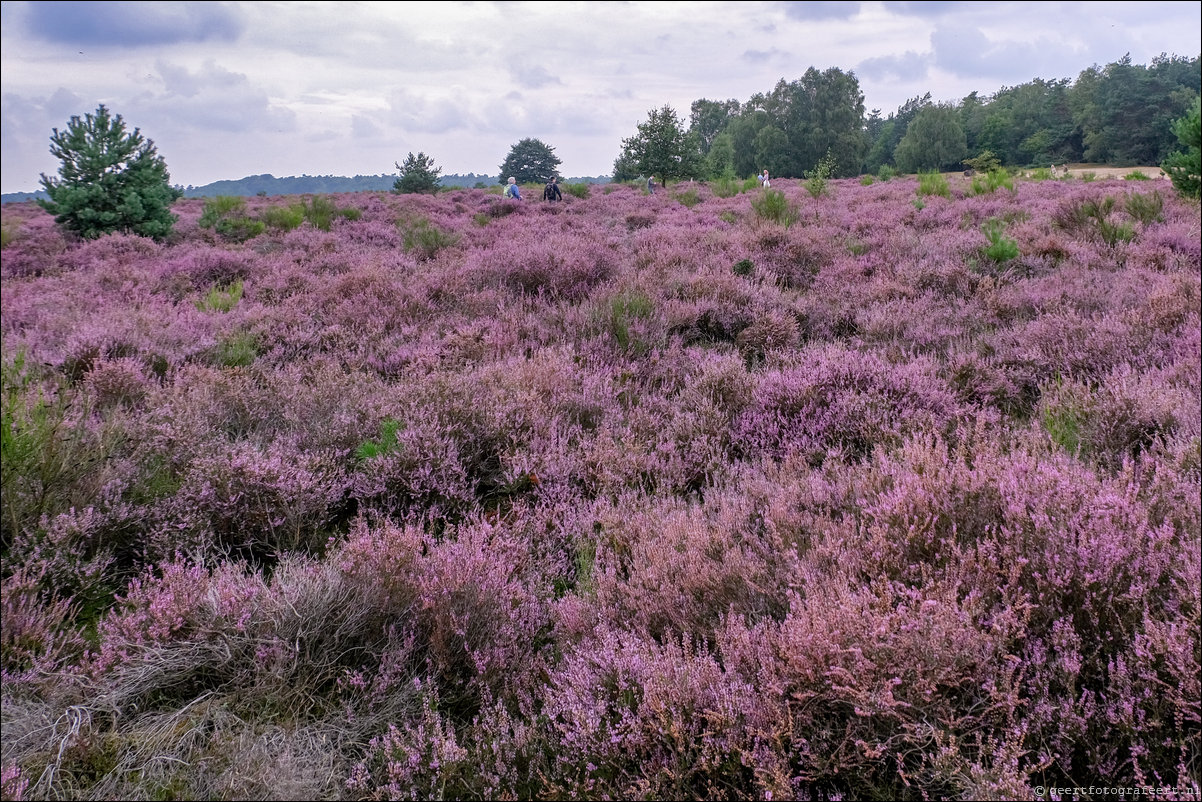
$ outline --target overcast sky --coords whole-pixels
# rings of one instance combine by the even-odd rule
[[[514,143],[529,136],[553,147],[565,176],[609,175],[624,138],[632,136],[651,110],[670,104],[686,125],[693,100],[742,100],[798,78],[810,67],[854,72],[869,109],[887,115],[911,98],[930,92],[934,101],[958,101],[974,90],[985,95],[1038,78],[1075,80],[1082,70],[1114,62],[1129,53],[1134,63],[1148,65],[1161,53],[1196,59],[1202,52],[1202,2],[1184,2],[2,2],[2,192],[38,190],[40,173],[56,176],[60,162],[49,154],[49,135],[102,103],[155,142],[176,184],[196,185],[266,173],[277,176],[391,174],[409,152],[426,152],[444,172],[495,175]]]

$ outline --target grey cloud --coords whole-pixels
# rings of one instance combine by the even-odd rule
[[[473,127],[473,119],[471,113],[460,104],[454,101],[443,99],[430,100],[408,92],[400,92],[389,99],[390,113],[390,122],[408,132],[435,133],[446,133]]]
[[[157,115],[165,111],[164,124],[174,130],[189,126],[232,133],[251,133],[264,130],[289,131],[296,129],[296,115],[292,110],[273,105],[265,91],[251,83],[245,75],[232,72],[208,60],[196,73],[163,61],[156,65],[165,89],[161,94],[147,93],[132,99],[133,106],[145,110],[148,115]]]
[[[65,0],[61,2],[33,2],[28,4],[30,30],[38,37],[53,42],[79,47],[133,47],[207,41],[234,41],[242,34],[243,24],[237,13],[226,3],[152,2],[80,2]]]
[[[781,51],[777,49],[767,50],[748,50],[743,53],[740,58],[744,61],[757,66],[765,64],[772,60],[785,54]]]
[[[522,65],[510,69],[511,74],[516,82],[522,87],[528,89],[537,89],[552,84],[562,84],[559,78],[550,74],[542,65]]]
[[[784,4],[786,16],[793,20],[807,21],[837,19],[849,19],[859,13],[861,4],[857,2],[789,2]]]
[[[885,2],[881,4],[890,12],[904,16],[915,16],[923,18],[936,18],[943,17],[956,12],[967,6],[981,6],[981,3],[953,2],[946,2],[917,0],[910,2]]]
[[[863,78],[885,81],[912,81],[925,79],[933,59],[931,55],[908,51],[902,55],[875,57],[860,62],[855,69],[856,74]]]
[[[951,26],[939,25],[931,36],[935,65],[955,75],[972,78],[985,78],[1014,73],[1016,66],[1021,65],[1025,72],[1032,76],[1040,75],[1043,65],[1042,49],[1037,43],[991,42],[979,29],[969,26]]]
[[[353,115],[351,122],[351,130],[353,138],[357,140],[369,140],[379,138],[385,130],[368,117],[363,115]]]

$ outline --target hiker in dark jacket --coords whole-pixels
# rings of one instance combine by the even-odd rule
[[[557,177],[553,177],[549,183],[545,186],[544,193],[544,200],[555,202],[554,201],[562,200],[562,193],[557,182]]]

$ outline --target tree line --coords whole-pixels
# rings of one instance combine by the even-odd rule
[[[963,161],[987,152],[1003,167],[1041,167],[1074,162],[1104,163],[1123,166],[1160,164],[1179,147],[1172,124],[1187,114],[1202,89],[1199,59],[1162,55],[1146,66],[1133,64],[1128,54],[1117,62],[1084,70],[1075,81],[1037,79],[984,97],[975,91],[957,103],[933,103],[930,93],[911,99],[885,117],[878,108],[865,113],[864,97],[855,74],[835,68],[820,71],[812,67],[794,82],[781,79],[769,93],[757,93],[745,100],[693,100],[687,125],[669,105],[651,111],[634,136],[625,140],[614,164],[613,181],[626,181],[651,174],[666,178],[745,177],[766,169],[778,177],[804,177],[828,157],[835,166],[835,178],[876,173],[887,167],[901,173],[963,169]]]

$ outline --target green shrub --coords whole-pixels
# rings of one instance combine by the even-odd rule
[[[1038,167],[1028,172],[1026,176],[1029,180],[1036,181],[1054,180],[1055,176],[1051,169],[1047,167]]]
[[[15,535],[37,525],[44,517],[66,512],[73,507],[83,509],[93,502],[99,491],[100,471],[112,447],[91,431],[87,423],[91,413],[82,397],[60,376],[56,377],[27,362],[22,351],[12,355],[4,354],[0,372],[2,399],[0,406],[0,505],[3,511],[0,529],[5,556]]]
[[[459,238],[456,234],[444,231],[433,225],[424,217],[416,218],[400,218],[396,224],[402,235],[403,241],[403,249],[408,253],[412,253],[420,261],[429,261],[442,249],[456,244]]]
[[[1150,177],[1141,171],[1135,170],[1124,176],[1124,180],[1131,180],[1144,181],[1151,180]]]
[[[339,209],[330,198],[322,196],[316,196],[302,202],[302,206],[305,220],[314,227],[324,231],[329,231],[335,218],[340,217],[352,220],[358,220],[361,216],[361,210],[350,208]]]
[[[689,208],[692,208],[701,202],[700,195],[695,187],[690,187],[675,194],[675,197],[679,202]]]
[[[866,174],[860,177],[860,184],[863,186],[868,186],[874,184],[874,178],[870,175]]]
[[[919,184],[917,192],[919,196],[932,196],[932,195],[950,198],[950,189],[946,177],[940,173],[932,171],[933,172],[923,172],[918,175]]]
[[[398,194],[435,194],[439,191],[441,169],[435,165],[433,159],[422,152],[415,155],[410,151],[404,163],[394,162],[398,172],[398,176],[391,191]]]
[[[973,195],[990,194],[1000,188],[1005,188],[1013,192],[1014,186],[1011,176],[1005,170],[997,169],[984,174],[978,173],[972,178],[971,191]]]
[[[251,365],[258,357],[258,345],[256,337],[252,333],[245,331],[237,331],[222,338],[216,346],[213,357],[214,364],[226,367],[245,367]]]
[[[1004,222],[995,218],[985,222],[982,227],[982,231],[989,241],[989,245],[984,248],[984,255],[994,262],[1000,264],[1018,257],[1020,253],[1016,241],[1005,235],[1005,226]]]
[[[365,441],[356,448],[355,455],[360,460],[365,461],[396,452],[399,448],[398,433],[405,428],[404,423],[388,416],[381,423],[379,429],[379,438]]]
[[[232,310],[240,300],[243,294],[243,283],[240,279],[225,287],[212,287],[204,298],[196,302],[197,309],[204,311],[215,311],[226,313]]]
[[[213,229],[224,239],[234,242],[241,242],[259,235],[266,227],[262,221],[250,219],[245,213],[246,202],[242,197],[228,196],[216,196],[205,201],[203,211],[198,223],[201,228]]]
[[[744,276],[750,276],[754,271],[754,263],[749,259],[743,259],[733,264],[732,271],[735,275]]]
[[[605,320],[606,327],[623,350],[641,352],[646,350],[646,345],[632,336],[630,329],[632,321],[649,319],[654,311],[654,301],[642,291],[625,291],[610,299]]]
[[[579,182],[577,183],[569,183],[561,185],[563,192],[576,198],[585,199],[589,197],[591,185],[587,182]]]
[[[716,179],[710,183],[711,189],[716,197],[723,198],[733,197],[742,191],[742,182],[732,177],[727,176]]]
[[[303,204],[294,204],[286,206],[274,206],[261,211],[258,217],[266,226],[278,231],[291,231],[300,226],[305,221],[305,208]]]
[[[1163,221],[1163,198],[1158,190],[1148,194],[1140,193],[1132,193],[1127,196],[1124,202],[1124,209],[1133,218],[1145,225]]]
[[[7,247],[10,243],[14,241],[16,235],[17,227],[5,222],[0,227],[0,248]]]
[[[812,197],[817,198],[830,194],[830,187],[829,182],[837,165],[829,149],[825,156],[820,160],[814,169],[805,173],[806,180],[805,185]]]
[[[975,157],[965,159],[961,162],[965,167],[978,173],[987,174],[997,171],[1001,169],[1001,162],[991,150],[986,149],[982,151]]]
[[[800,215],[798,210],[794,204],[790,203],[782,191],[774,189],[769,189],[751,199],[751,205],[759,218],[781,224],[787,228],[797,221]]]
[[[1168,174],[1175,189],[1183,196],[1198,199],[1202,190],[1202,99],[1195,98],[1187,114],[1173,122],[1172,130],[1184,150],[1171,153],[1160,166]]]
[[[888,181],[897,175],[896,169],[892,166],[887,164],[883,164],[878,168],[877,177],[882,181]]]

